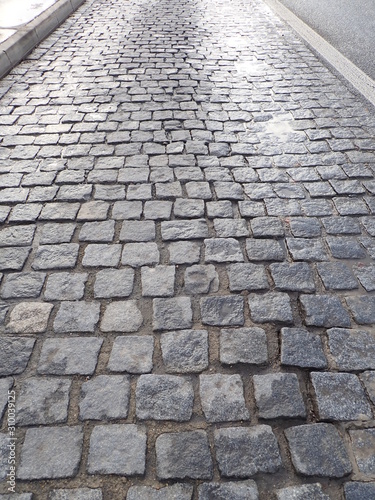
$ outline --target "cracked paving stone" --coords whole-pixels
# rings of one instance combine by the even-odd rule
[[[0,376],[4,376],[20,374],[25,370],[31,356],[35,341],[34,339],[23,337],[13,337],[9,336],[7,337],[0,338]]]
[[[307,330],[300,328],[281,328],[281,362],[283,365],[296,366],[304,368],[327,368],[327,361],[324,352],[322,341],[319,335],[307,331]]]
[[[190,420],[193,411],[194,393],[191,380],[181,377],[170,375],[150,375],[141,375],[138,380],[136,390],[136,412],[137,418],[142,419],[185,421]]]
[[[191,220],[165,221],[161,222],[161,234],[164,241],[178,240],[199,239],[208,237],[208,229],[207,225],[206,220],[202,219],[198,219],[196,220]]]
[[[276,290],[287,291],[303,292],[307,293],[315,291],[315,285],[311,268],[310,268],[309,264],[303,262],[293,263],[288,263],[275,263],[270,265],[271,274],[275,284]]]
[[[147,486],[131,486],[128,490],[126,500],[191,500],[193,493],[193,486],[189,484],[178,483],[157,489]]]
[[[219,263],[224,262],[243,262],[244,258],[241,250],[240,243],[236,240],[232,238],[213,238],[204,240],[205,248],[205,262],[215,262]]]
[[[54,321],[54,327],[55,333],[65,333],[78,332],[87,333],[94,332],[95,327],[99,320],[100,308],[100,304],[98,303],[79,301],[78,302],[72,301],[63,301],[61,304]]]
[[[154,340],[152,336],[120,336],[115,339],[108,364],[108,370],[112,372],[145,373],[151,372],[153,365]]]
[[[162,434],[157,438],[155,447],[156,449],[157,473],[158,479],[183,479],[187,478],[196,479],[211,479],[213,474],[213,466],[208,439],[205,431],[201,430],[175,433],[166,433]]]
[[[75,488],[73,489],[57,489],[53,490],[49,493],[48,500],[103,500],[102,489],[84,488]]]
[[[126,476],[130,476],[144,474],[145,470],[146,454],[146,443],[147,437],[145,427],[132,424],[112,424],[110,425],[101,425],[95,426],[91,434],[87,469],[89,474],[112,474]]]
[[[349,308],[357,324],[365,324],[373,325],[375,322],[375,296],[360,296],[356,297],[346,297],[346,301]],[[351,326],[349,325],[331,325],[334,326]]]
[[[283,261],[285,258],[285,252],[279,241],[267,239],[246,239],[246,250],[248,257],[250,261]]]
[[[124,245],[121,260],[122,265],[128,265],[132,267],[140,267],[146,265],[153,265],[158,264],[160,260],[160,256],[157,244],[155,243],[129,243]]]
[[[21,390],[18,396],[16,404],[16,418],[17,424],[21,426],[34,425],[44,425],[67,422],[68,414],[69,395],[71,383],[70,381],[62,379],[32,377],[24,381],[21,386]]]
[[[258,290],[265,290],[270,288],[264,266],[250,263],[237,263],[235,264],[231,264],[227,266],[227,271],[229,279],[229,287],[231,291],[240,291],[247,290],[251,291]]]
[[[334,296],[324,295],[311,296],[309,295],[300,295],[300,301],[305,311],[306,316],[305,321],[306,325],[325,327],[329,328],[332,327],[350,327],[351,322],[348,313],[342,305],[338,297]]]
[[[130,380],[128,376],[114,375],[100,375],[82,384],[80,402],[79,406],[80,410],[79,415],[81,420],[106,420],[123,419],[127,418],[129,406],[130,390]]]
[[[237,296],[224,296],[220,297],[205,297],[200,300],[200,304],[202,323],[205,324],[215,326],[242,326],[244,323],[244,302],[243,297]]]
[[[291,253],[293,260],[299,261],[299,260],[311,262],[318,261],[325,261],[329,259],[323,245],[322,240],[313,239],[307,238],[286,238],[287,245],[290,253]]]
[[[317,270],[324,285],[327,290],[343,290],[347,289],[349,290],[358,288],[358,283],[348,266],[343,263],[339,262],[329,262],[325,263],[317,263]]]
[[[28,334],[35,333],[42,333],[46,331],[49,318],[54,304],[34,302],[21,302],[14,307],[10,314],[10,320],[7,326],[6,331],[9,333],[24,333]]]
[[[25,272],[23,273],[13,273],[6,276],[3,281],[1,289],[1,298],[5,299],[16,298],[37,298],[40,294],[45,280],[46,274],[37,272]]]
[[[58,245],[43,245],[38,248],[33,262],[31,267],[35,270],[62,269],[65,268],[74,268],[76,264],[78,257],[79,245],[75,243],[63,243]]]
[[[266,425],[257,425],[250,427],[234,427],[218,429],[214,431],[214,436],[216,451],[216,455],[220,472],[223,477],[228,477],[245,478],[250,477],[260,472],[272,473],[277,471],[282,465],[278,444],[270,426]]]
[[[184,281],[184,289],[186,293],[195,295],[196,294],[205,294],[215,292],[217,292],[219,288],[219,277],[216,271],[214,266],[209,264],[210,265],[194,265],[189,267],[185,270]]]
[[[375,444],[375,429],[371,428],[372,429],[365,429],[349,430],[350,440],[351,438],[351,445],[359,471],[366,476],[375,479],[375,456],[374,452]]]
[[[276,374],[256,375],[253,376],[256,404],[258,408],[259,417],[267,419],[292,417],[306,417],[306,411],[299,385],[297,375],[293,373],[274,373]]]
[[[143,322],[143,318],[142,314],[138,308],[136,301],[132,300],[127,301],[120,301],[112,302],[107,305],[101,322],[100,327],[103,332],[136,332],[141,326]]]
[[[276,496],[277,500],[330,500],[330,497],[324,493],[320,484],[318,482],[313,484],[309,484],[298,486],[293,486],[284,488],[276,491]]]
[[[77,474],[82,454],[83,433],[81,426],[71,426],[69,427],[58,427],[32,428],[27,430],[25,439],[22,447],[20,463],[17,473],[17,477],[22,480],[47,479],[53,479],[74,477]]]
[[[29,255],[31,248],[21,248],[16,247],[12,248],[0,248],[0,271],[21,271]]]
[[[171,373],[189,373],[200,372],[204,370],[208,367],[208,332],[205,330],[180,330],[182,331],[170,332],[162,334],[160,341],[163,360],[166,372]]]
[[[188,297],[177,297],[173,298],[165,298],[167,299],[159,298],[153,299],[153,330],[170,330],[191,328],[193,316],[191,305],[191,299]]]
[[[175,266],[160,265],[152,268],[148,267],[142,267],[141,270],[142,296],[151,297],[170,297],[174,295],[175,277]]]
[[[43,344],[39,361],[38,370],[38,374],[64,375],[72,375],[76,374],[87,375],[91,375],[95,370],[97,363],[99,352],[103,343],[103,339],[93,337],[85,338],[80,338],[72,338],[46,339]]]
[[[88,244],[84,252],[84,255],[82,261],[82,265],[86,267],[115,267],[119,264],[122,248],[122,244]]]
[[[235,500],[259,500],[258,488],[254,480],[247,480],[246,481],[219,483],[203,483],[198,488],[198,500],[222,500],[226,499]]]
[[[345,373],[326,373],[312,372],[311,377],[312,383],[315,391],[320,419],[325,420],[339,421],[362,420],[368,420],[372,418],[372,413],[364,391],[357,376],[353,374]]]
[[[94,287],[94,298],[104,298],[127,297],[132,293],[134,281],[134,271],[131,269],[108,269],[97,272]]]
[[[339,370],[347,371],[368,370],[375,370],[375,335],[371,332],[361,330],[333,328],[327,331],[329,343],[329,348],[332,356]]]
[[[336,428],[332,424],[320,423],[291,427],[284,431],[286,436],[291,454],[292,462],[298,473],[308,476],[317,476],[339,478],[344,476],[352,472],[352,467],[350,461],[344,442]]]
[[[215,374],[211,375],[201,375],[199,379],[200,383],[200,396],[203,412],[208,422],[221,422],[243,420],[248,420],[250,416],[245,404],[243,383],[240,375],[230,375]]]
[[[267,363],[268,359],[267,339],[265,331],[263,329],[255,327],[250,328],[222,329],[220,335],[220,362],[224,364],[231,364],[242,363],[259,365]]]
[[[250,314],[253,321],[257,323],[275,322],[292,323],[293,321],[293,317],[290,300],[288,294],[279,292],[271,292],[263,295],[249,294],[248,301],[250,309]]]
[[[48,276],[46,288],[44,294],[44,298],[47,300],[57,300],[68,301],[79,300],[83,298],[85,287],[88,277],[87,273],[77,273],[79,274],[63,272],[61,273],[55,273]]]
[[[356,482],[352,481],[354,482],[349,482],[345,483],[344,488],[345,496],[345,500],[373,500],[375,496],[375,482],[371,482],[367,483],[363,482]]]

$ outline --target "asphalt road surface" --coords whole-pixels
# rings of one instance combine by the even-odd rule
[[[375,81],[375,0],[313,0],[278,0],[319,34]]]

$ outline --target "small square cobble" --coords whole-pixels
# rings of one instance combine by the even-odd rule
[[[16,337],[9,336],[0,338],[0,376],[4,376],[20,374],[25,370],[32,353],[35,342],[35,339],[24,337]]]
[[[375,477],[375,457],[374,453],[375,441],[375,429],[371,428],[372,429],[362,429],[350,430],[349,433],[351,441],[351,445],[359,471],[368,477],[374,479]]]
[[[311,268],[309,264],[300,262],[291,264],[284,262],[286,263],[275,263],[270,265],[271,274],[275,284],[276,290],[285,291],[303,292],[307,293],[315,291],[315,285]]]
[[[285,251],[281,245],[279,241],[275,240],[265,239],[246,239],[246,250],[248,257],[250,261],[283,261],[285,258]]]
[[[375,335],[371,332],[352,329],[348,329],[332,328],[327,331],[330,351],[333,358],[338,368],[344,371],[369,370],[375,370]]]
[[[157,244],[155,243],[129,243],[124,245],[121,260],[122,265],[128,265],[136,268],[147,265],[153,265],[158,264],[160,260],[160,256]]]
[[[45,280],[46,274],[41,272],[25,272],[21,273],[13,273],[6,276],[2,283],[0,296],[4,299],[33,298],[37,298],[40,294]]]
[[[82,384],[80,402],[79,406],[80,410],[80,420],[106,420],[123,419],[127,418],[129,405],[130,391],[130,382],[129,377],[118,375],[100,375]]]
[[[94,332],[95,327],[99,320],[100,307],[99,303],[79,301],[63,301],[61,304],[54,321],[54,331],[57,333],[86,332]]]
[[[191,264],[198,263],[200,259],[200,255],[201,251],[199,244],[195,242],[183,241],[177,241],[169,244],[168,248],[169,252],[169,260],[171,264]]]
[[[157,297],[170,297],[174,295],[175,277],[175,266],[170,266],[161,265],[154,267],[142,267],[141,270],[142,296]]]
[[[87,273],[75,273],[64,272],[60,273],[56,273],[50,274],[47,280],[47,284],[45,289],[44,296],[45,300],[57,300],[68,301],[79,300],[83,298],[86,284],[88,277]]]
[[[250,310],[250,314],[253,321],[257,323],[276,322],[289,323],[293,323],[293,315],[289,296],[285,293],[277,292],[271,292],[264,295],[250,294],[248,299]]]
[[[151,221],[123,221],[120,236],[120,241],[129,242],[147,242],[155,240],[155,223]]]
[[[238,241],[232,238],[212,238],[204,241],[205,247],[205,261],[208,262],[218,263],[227,262],[243,262],[244,260],[240,245]]]
[[[122,245],[118,244],[88,244],[84,252],[84,255],[82,261],[82,265],[85,267],[115,267],[119,264],[122,247]]]
[[[300,328],[281,328],[281,362],[283,365],[296,366],[304,368],[314,368],[318,369],[327,367],[327,361],[324,352],[322,341],[319,335]]]
[[[10,319],[6,329],[7,333],[23,333],[27,334],[38,333],[42,333],[46,331],[48,322],[53,306],[51,303],[27,302],[19,302],[12,310],[10,314]]]
[[[214,265],[209,264],[207,265],[194,265],[189,267],[185,270],[184,281],[184,288],[186,293],[194,295],[199,294],[205,294],[215,292],[217,292],[219,288],[219,277]]]
[[[154,340],[152,336],[149,335],[145,336],[120,336],[115,339],[108,364],[108,370],[112,372],[125,372],[137,374],[140,373],[148,373],[152,370],[153,362]]]
[[[375,482],[358,482],[352,481],[354,482],[349,482],[345,483],[344,488],[345,496],[345,500],[372,500],[375,496]]]
[[[222,329],[220,335],[220,362],[229,365],[239,363],[253,364],[256,365],[266,364],[268,360],[267,338],[264,330],[256,327],[250,328]]]
[[[57,245],[47,245],[39,246],[35,255],[34,261],[31,267],[35,270],[62,269],[74,268],[76,264],[78,257],[79,245],[75,243],[64,243]]]
[[[305,311],[305,322],[307,326],[332,327],[349,327],[351,322],[348,312],[344,308],[338,297],[327,295],[317,295],[313,296],[307,295],[300,295],[300,301]]]
[[[100,329],[104,332],[137,332],[143,323],[143,317],[141,311],[138,309],[136,301],[132,300],[120,301],[112,302],[107,305],[101,320]]]
[[[250,263],[235,263],[227,266],[227,271],[229,279],[229,287],[231,291],[240,291],[247,290],[251,291],[258,290],[265,290],[270,288],[264,266]]]
[[[200,304],[202,323],[205,324],[215,326],[242,326],[244,323],[244,302],[242,297],[233,295],[231,296],[207,297],[200,299]]]
[[[128,297],[133,292],[134,276],[134,270],[130,269],[106,269],[98,272],[96,275],[94,287],[94,294],[95,298],[115,298]]]
[[[373,325],[375,322],[375,296],[358,296],[348,297],[345,299],[352,314],[356,323],[366,325]],[[350,326],[348,325],[331,325],[334,326]]]
[[[208,333],[204,330],[180,330],[182,331],[170,332],[162,334],[160,341],[164,365],[167,372],[172,373],[189,373],[200,372],[204,370],[208,367]]]
[[[192,316],[191,299],[187,297],[176,297],[174,298],[167,298],[165,299],[161,298],[153,299],[153,330],[170,330],[191,328],[192,324]]]

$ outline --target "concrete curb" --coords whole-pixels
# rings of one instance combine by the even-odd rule
[[[0,78],[4,77],[7,73],[29,54],[33,48],[37,45],[71,15],[86,0],[58,0],[55,4],[51,6],[30,22],[17,29],[16,33],[12,35],[0,44]]]

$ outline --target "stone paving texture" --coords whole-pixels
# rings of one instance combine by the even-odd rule
[[[260,0],[89,0],[0,83],[0,498],[28,500],[292,500],[373,500],[375,496],[375,339],[373,327],[375,320],[375,121],[373,109],[348,89]],[[16,392],[16,494],[8,491],[8,421],[14,408],[8,401],[8,389]]]

